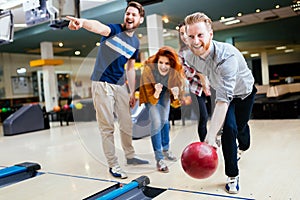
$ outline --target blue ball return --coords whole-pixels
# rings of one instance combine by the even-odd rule
[[[28,162],[24,162],[24,163],[17,164],[13,166],[7,167],[0,170],[0,187],[4,187],[4,186],[18,182],[32,177],[36,176],[37,172],[37,170],[41,169],[41,167],[39,164],[35,163]]]
[[[152,199],[160,194],[165,191],[167,190],[165,189],[157,188],[146,186],[150,183],[150,179],[146,176],[142,176],[138,178],[127,184],[124,184],[118,183],[97,193],[90,196],[84,199],[85,200],[113,200],[111,199],[118,200],[130,199],[133,200],[148,200]]]

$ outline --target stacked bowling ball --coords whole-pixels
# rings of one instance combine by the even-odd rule
[[[183,151],[181,157],[181,164],[184,171],[190,176],[197,179],[204,179],[209,177],[216,171],[218,164],[218,156],[215,148],[203,142],[196,142],[189,144]]]
[[[58,106],[54,106],[53,109],[54,112],[60,112],[61,111],[61,107],[57,105]]]

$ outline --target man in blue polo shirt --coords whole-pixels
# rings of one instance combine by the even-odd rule
[[[123,24],[104,24],[96,20],[92,20],[70,17],[66,17],[70,20],[69,25],[69,30],[76,30],[83,28],[89,31],[102,35],[101,44],[99,47],[95,65],[91,78],[92,82],[92,95],[99,129],[101,133],[103,150],[106,157],[111,175],[118,178],[127,178],[127,174],[121,168],[118,162],[118,159],[115,154],[114,135],[114,119],[116,114],[118,120],[122,146],[127,160],[127,164],[148,164],[148,161],[137,158],[132,144],[132,126],[131,115],[129,105],[134,107],[135,101],[135,74],[134,63],[138,56],[139,41],[134,32],[144,20],[144,8],[137,2],[132,1],[128,3],[125,11]],[[128,85],[125,82],[125,74],[126,74]]]
[[[237,154],[238,149],[244,151],[248,149],[250,145],[250,130],[248,124],[252,110],[256,89],[254,86],[254,78],[243,56],[237,48],[230,44],[213,40],[212,20],[203,13],[197,12],[190,15],[185,18],[187,41],[190,50],[185,54],[185,60],[189,66],[194,68],[196,73],[202,74],[206,75],[209,79],[211,87],[215,89],[216,93],[216,102],[209,129],[206,136],[205,141],[209,144],[217,147],[216,142],[217,134],[223,126],[223,131],[221,139],[223,155],[225,163],[225,173],[228,177],[228,181],[224,187],[228,193],[238,193],[239,189],[239,174]]]

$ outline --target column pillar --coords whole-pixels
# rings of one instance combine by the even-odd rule
[[[267,54],[264,50],[264,52],[261,52],[261,62],[262,78],[262,84],[265,85],[269,85],[269,67]]]
[[[55,71],[54,66],[49,65],[45,65],[42,69],[43,73],[43,86],[44,91],[45,107],[47,112],[53,110],[53,107],[58,105],[58,90],[57,79]],[[41,53],[41,58],[44,59],[53,59],[53,47],[52,42],[42,42],[40,43]]]
[[[163,36],[163,30],[162,17],[156,14],[152,14],[152,15],[147,16],[146,21],[147,19],[147,28],[148,40],[149,56],[151,56],[155,54],[158,50],[158,49],[164,45]]]

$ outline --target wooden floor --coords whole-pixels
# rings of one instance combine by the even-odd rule
[[[239,162],[240,170],[240,192],[236,195],[230,195],[224,191],[226,177],[224,173],[224,164],[221,149],[218,150],[219,158],[218,171],[207,179],[194,179],[186,175],[182,169],[179,161],[169,164],[170,172],[165,174],[156,171],[154,158],[149,137],[133,141],[138,156],[149,160],[151,164],[140,166],[125,166],[125,159],[120,147],[119,137],[116,137],[117,152],[120,164],[128,173],[129,178],[124,180],[114,179],[108,172],[101,146],[101,141],[96,122],[71,122],[69,126],[62,126],[57,122],[53,122],[50,129],[12,136],[0,136],[0,168],[8,167],[23,162],[35,162],[41,165],[40,175],[33,178],[0,188],[0,200],[12,199],[17,200],[65,199],[72,200],[82,199],[98,192],[118,182],[127,183],[143,175],[150,177],[149,186],[168,189],[154,199],[160,200],[171,199],[181,200],[216,199],[225,199],[292,200],[300,199],[300,119],[296,120],[251,120],[250,125],[252,132],[252,144],[250,150],[245,153]],[[176,121],[171,130],[171,148],[173,152],[179,159],[183,149],[190,143],[198,140],[196,133],[196,121],[186,121],[186,125],[182,126],[180,121]]]

